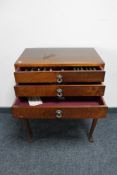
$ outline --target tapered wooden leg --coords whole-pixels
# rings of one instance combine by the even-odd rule
[[[93,133],[97,123],[98,119],[93,119],[92,123],[88,136],[89,142],[93,142]]]
[[[32,142],[32,139],[33,135],[32,131],[29,120],[27,119],[23,119],[23,123],[25,128],[26,128],[28,132],[29,142]]]

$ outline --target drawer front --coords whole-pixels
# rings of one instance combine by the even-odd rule
[[[66,96],[103,96],[104,94],[105,86],[101,84],[99,84],[94,85],[17,85],[15,86],[15,90],[16,96],[22,97],[43,96],[55,96],[59,97]]]
[[[55,71],[51,72],[39,72],[35,71],[35,72],[18,71],[14,73],[15,79],[17,83],[59,83],[57,84],[68,82],[102,82],[104,81],[104,77],[105,73],[103,70],[97,70],[93,71],[63,71],[59,72]]]
[[[42,106],[44,105],[39,105],[34,107],[26,105],[18,105],[15,103],[12,108],[12,112],[14,117],[19,118],[39,119],[53,119],[57,118],[62,119],[67,119],[74,118],[72,119],[83,118],[101,118],[106,117],[106,116],[108,109],[106,105],[105,104],[93,105],[94,104],[90,105],[68,105],[64,106],[60,105],[49,105]]]

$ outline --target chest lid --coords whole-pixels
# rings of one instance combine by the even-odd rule
[[[56,67],[67,66],[65,67],[69,66],[73,67],[74,66],[100,66],[104,67],[104,63],[100,56],[98,54],[95,49],[91,48],[26,48],[16,62],[15,65],[16,68],[21,67],[53,67],[58,66]]]

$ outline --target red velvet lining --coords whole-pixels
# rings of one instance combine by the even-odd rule
[[[65,101],[43,101],[43,104],[39,105],[36,106],[40,106],[42,107],[51,106],[59,106],[57,107],[62,106],[89,106],[87,105],[95,106],[100,105],[99,101],[98,100],[94,100],[90,101],[91,100],[87,101],[89,100],[85,101],[87,100],[83,101],[81,101],[71,100],[69,102],[69,100]],[[28,106],[29,106],[28,101],[24,100],[17,99],[15,103],[15,105]]]

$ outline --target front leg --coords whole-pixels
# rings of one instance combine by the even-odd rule
[[[33,142],[32,141],[33,134],[32,131],[29,120],[27,119],[23,119],[23,122],[24,126],[28,132],[28,133],[29,142]]]
[[[93,133],[97,123],[98,119],[93,119],[92,123],[88,136],[89,142],[91,142],[92,144],[93,140]]]

